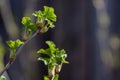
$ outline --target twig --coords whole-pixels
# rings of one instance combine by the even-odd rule
[[[21,45],[19,49],[18,49],[16,53],[17,57],[20,53],[20,52],[25,45],[38,34],[39,31],[38,30],[31,36],[33,37],[31,37],[26,41],[25,42],[23,45]]]
[[[16,53],[16,57],[19,55],[23,47],[31,40],[37,35],[39,31],[37,30],[32,36],[32,37],[27,40],[24,44],[19,47]],[[3,69],[4,70],[0,71],[0,76],[12,65],[14,61],[13,60],[12,64],[10,60]]]
[[[9,68],[11,64],[8,62],[4,68],[0,73],[0,76]]]

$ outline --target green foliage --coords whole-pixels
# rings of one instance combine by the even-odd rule
[[[54,80],[58,80],[59,76],[60,75],[56,74]]]
[[[7,44],[10,48],[10,58],[11,58],[15,59],[16,55],[16,51],[19,46],[25,43],[23,42],[18,39],[15,41],[10,40],[6,42]]]
[[[4,76],[0,76],[0,80],[7,80]]]
[[[35,23],[32,22],[30,17],[23,17],[21,23],[22,21],[22,23],[24,26],[23,32],[24,34],[23,39],[26,40],[30,37],[31,37],[32,33],[37,29]]]
[[[25,30],[30,32],[31,31],[35,31],[36,29],[36,27],[34,23],[33,24],[30,18],[31,17],[23,17],[22,19],[22,23],[25,27]]]
[[[56,22],[56,14],[54,12],[54,8],[46,6],[44,6],[44,11],[38,10],[40,11],[34,11],[36,12],[32,14],[36,17],[37,17],[37,20],[38,22],[42,20],[50,20]]]
[[[50,80],[49,77],[45,76],[44,75],[44,80]]]
[[[32,22],[30,17],[23,17],[21,22],[24,26],[24,29],[23,34],[24,32],[23,38],[25,41],[28,40],[28,38],[32,39],[36,34],[37,36],[36,32],[35,35],[31,38],[30,38],[35,30],[38,33],[39,30],[39,33],[43,33],[47,32],[50,28],[54,28],[55,26],[54,27],[54,22],[56,22],[56,18],[57,18],[56,14],[54,12],[54,8],[46,6],[44,6],[44,10],[43,11],[39,10],[40,11],[35,11],[32,15],[36,17],[36,19],[35,23]],[[69,62],[66,61],[67,55],[64,49],[60,50],[60,49],[55,47],[57,46],[51,41],[46,41],[46,45],[47,44],[49,48],[45,49],[41,49],[36,52],[39,54],[40,54],[40,57],[37,59],[44,62],[44,63],[48,68],[48,76],[44,76],[44,80],[58,80],[59,76],[59,74],[57,73],[59,73],[61,69],[63,64],[65,63],[65,64]],[[18,48],[19,50],[20,45],[24,44],[24,42],[23,42],[18,39],[15,41],[10,40],[6,42],[10,49],[10,58],[9,63],[12,64],[16,57],[16,52]],[[5,80],[7,79],[3,76],[0,76],[0,80]],[[41,55],[46,55],[49,57],[42,57]],[[0,45],[0,47],[0,52],[2,49]],[[23,46],[25,45],[21,46],[21,49]],[[27,43],[29,41],[25,42]]]
[[[49,58],[45,58],[39,57],[38,60],[40,60],[44,62],[46,64],[44,65],[54,64],[55,65],[65,63],[69,63],[65,60],[67,57],[67,55],[64,49],[60,50],[57,48],[56,48],[55,44],[51,41],[46,41],[46,44],[50,47],[46,49],[41,49],[37,51],[37,53],[42,54],[44,54],[49,56]]]
[[[51,28],[55,27],[53,23],[56,22],[56,14],[54,12],[54,8],[46,6],[44,6],[44,11],[38,10],[40,11],[34,11],[36,12],[32,14],[37,18],[37,19],[36,23],[38,28],[39,28],[41,33],[43,33],[47,32],[49,28]]]
[[[54,43],[51,41],[46,41],[46,43],[49,47],[49,51],[51,52],[48,52],[52,54],[50,55],[54,55],[54,53],[56,49],[55,47],[56,47]]]
[[[64,49],[60,50],[57,48],[56,47],[55,57],[56,55],[56,60],[57,64],[66,63],[67,63],[69,62],[65,60],[67,57],[67,55]]]
[[[44,18],[47,18],[49,20],[56,21],[56,16],[54,12],[54,8],[46,6],[44,6],[44,13],[43,11],[44,16],[43,14]]]
[[[58,74],[60,72],[61,68],[64,63],[68,63],[69,62],[65,60],[67,57],[67,55],[64,49],[61,50],[55,47],[57,46],[51,41],[46,41],[46,45],[47,44],[49,48],[45,49],[41,49],[37,51],[38,54],[43,55],[43,54],[48,56],[50,57],[39,57],[38,60],[40,60],[44,62],[44,64],[48,66],[48,76],[53,76],[51,77],[55,78],[55,80],[58,80],[58,75],[55,74]]]
[[[17,50],[16,49],[21,45],[25,43],[23,42],[18,39],[15,41],[10,40],[6,42],[7,44],[10,48],[11,49]]]
[[[23,30],[24,35],[23,33],[23,39],[26,41],[30,36],[31,38],[32,33],[38,29],[39,31],[39,33],[44,33],[48,31],[50,27],[51,28],[56,27],[54,26],[54,22],[56,22],[56,16],[54,12],[54,8],[46,6],[44,6],[44,11],[38,10],[40,11],[36,11],[33,13],[33,17],[34,15],[37,19],[36,18],[36,23],[34,23],[32,22],[30,17],[23,17],[21,22],[24,26],[24,32]]]
[[[45,65],[47,65],[51,63],[51,60],[48,58],[44,58],[40,57],[37,59],[43,61]]]

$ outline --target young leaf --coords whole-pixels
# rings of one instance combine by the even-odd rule
[[[45,65],[49,65],[50,61],[50,59],[48,58],[44,58],[40,57],[37,59],[43,61]]]
[[[47,19],[46,19],[48,24],[50,28],[54,28],[55,26],[52,21],[51,23],[51,20]]]
[[[51,80],[46,76],[44,76],[44,80]]]
[[[55,44],[51,41],[46,41],[46,44],[50,47],[46,49],[41,49],[36,53],[48,55],[50,59],[48,60],[50,61],[54,64],[58,64],[59,65],[60,64],[67,63],[69,62],[65,60],[67,57],[67,55],[64,49],[60,50],[57,48],[56,48]],[[42,59],[42,62],[43,60],[45,64],[47,61]],[[40,60],[40,59],[39,58],[39,60]],[[49,63],[50,63],[50,62],[49,61]]]
[[[29,25],[29,24],[31,21],[30,17],[23,17],[22,20],[22,24],[26,26]]]
[[[14,44],[15,46],[15,41],[14,43],[11,39],[10,41],[6,41],[7,45],[12,49],[16,48],[15,47]]]
[[[16,41],[12,41],[12,40],[6,42],[10,48],[10,59],[15,59],[16,57],[16,51],[19,46],[25,43],[23,42],[18,39]]]
[[[25,43],[20,40],[18,38],[15,42],[15,48],[17,48],[21,45]]]
[[[34,16],[38,18],[38,20],[41,20],[43,17],[43,13],[40,9],[39,11],[35,11],[35,13],[31,14]]]
[[[44,6],[44,11],[38,10],[40,11],[35,11],[35,13],[31,14],[37,18],[36,24],[38,25],[36,25],[38,29],[40,32],[40,33],[44,33],[48,31],[50,27],[51,28],[55,27],[53,23],[56,22],[56,14],[54,12],[54,8],[46,6]]]
[[[51,56],[50,49],[41,49],[36,52],[39,54],[44,54],[50,56]]]
[[[54,80],[58,80],[59,79],[59,75],[57,74],[56,73]]]
[[[44,12],[44,17],[48,19],[48,20],[52,20],[52,21],[56,22],[56,16],[54,12],[54,8],[46,6],[44,6],[44,10],[43,14]]]
[[[56,60],[58,64],[64,63],[68,63],[69,62],[65,60],[67,57],[67,55],[64,49],[60,50],[57,48],[56,51],[55,56],[56,54]]]
[[[46,43],[49,47],[52,55],[54,53],[56,49],[54,48],[56,47],[54,43],[51,41],[46,41]]]
[[[56,49],[56,45],[51,41],[46,41],[46,45],[47,44],[49,48],[45,49],[41,49],[36,53],[43,54],[50,56],[48,58],[40,57],[37,59],[43,61],[46,66],[47,64],[48,70],[48,75],[50,80],[58,80],[59,75],[58,74],[61,70],[63,63],[69,63],[65,60],[67,57],[67,55],[64,49],[60,50],[57,48]],[[45,80],[45,77],[44,79]],[[46,79],[47,80],[47,77]]]
[[[31,17],[23,17],[22,19],[22,23],[25,27],[25,29],[29,31],[33,31],[36,30],[36,27],[34,23],[33,24],[30,18]]]
[[[10,48],[11,49],[16,49],[21,45],[25,43],[23,42],[18,39],[15,41],[10,40],[6,42],[7,44]]]
[[[1,75],[3,76],[0,76],[0,80],[8,80],[4,77],[6,76]]]

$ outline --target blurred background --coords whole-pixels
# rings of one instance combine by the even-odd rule
[[[71,63],[70,64],[64,65],[60,74],[60,79],[58,80],[120,80],[120,0],[0,0],[0,71],[8,61],[9,57],[9,49],[5,42],[8,40],[12,40],[21,39],[22,35],[21,36],[23,25],[21,24],[21,20],[23,16],[28,16],[32,18],[34,21],[34,17],[31,14],[35,11],[41,9],[43,10],[43,6],[45,5],[54,7],[56,15],[57,15],[57,21],[55,24],[55,28],[50,30],[46,33],[42,35],[38,35],[27,44],[21,52],[14,63],[7,71],[5,74],[8,78],[8,80],[43,80],[43,75],[47,73],[46,68],[42,62],[37,61],[37,57],[36,52],[40,47],[44,48],[46,47],[45,42],[46,40],[50,40],[54,41],[57,46],[58,47],[62,49],[63,48],[65,49],[68,55],[68,56],[67,60]]]

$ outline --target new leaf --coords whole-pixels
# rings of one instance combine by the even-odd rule
[[[56,22],[56,16],[54,12],[54,8],[46,6],[44,6],[44,10],[43,14],[44,12],[44,17],[48,19],[48,20],[52,20],[52,21]]]
[[[23,17],[22,19],[22,23],[25,27],[25,31],[30,31],[28,32],[36,30],[36,27],[34,23],[33,24],[30,18],[31,17]]]
[[[56,14],[54,12],[54,8],[46,6],[44,6],[44,11],[38,10],[40,11],[35,11],[35,13],[33,13],[33,17],[34,15],[37,19],[36,23],[37,25],[38,30],[39,28],[40,33],[44,33],[48,31],[49,28],[51,28],[55,27],[53,23],[56,22]]]
[[[0,80],[7,80],[4,76],[0,76]]]
[[[11,49],[16,49],[21,45],[25,43],[23,42],[18,39],[15,41],[10,40],[6,42],[7,44],[10,48]]]

